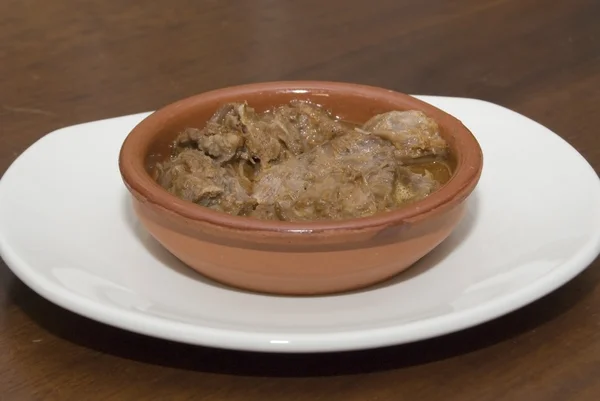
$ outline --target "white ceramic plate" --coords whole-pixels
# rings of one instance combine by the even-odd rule
[[[457,116],[474,132],[484,151],[484,169],[480,184],[470,199],[469,213],[453,235],[432,253],[407,272],[375,288],[342,295],[322,297],[274,297],[237,291],[214,283],[183,266],[148,235],[134,217],[116,162],[121,144],[128,132],[147,113],[93,122],[61,129],[41,139],[20,156],[0,180],[0,249],[2,257],[19,278],[39,294],[65,308],[98,321],[132,331],[181,342],[234,349],[282,352],[314,352],[359,349],[409,342],[460,330],[508,313],[547,294],[580,273],[600,252],[600,179],[588,163],[570,145],[544,127],[508,109],[480,100],[421,96],[421,98]]]

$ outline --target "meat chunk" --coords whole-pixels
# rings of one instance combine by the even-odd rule
[[[336,136],[343,135],[350,129],[321,107],[312,103],[301,101],[293,101],[288,105],[283,105],[276,108],[267,115],[267,119],[279,139],[293,155],[298,155],[324,143]]]
[[[284,150],[276,135],[273,135],[272,129],[267,122],[259,117],[253,108],[248,107],[245,103],[237,106],[243,131],[243,135],[245,142],[245,150],[249,156],[248,159],[253,162],[260,162],[262,167],[268,167],[270,163],[281,158],[285,160],[286,154],[282,152]]]
[[[249,213],[256,206],[256,201],[250,197],[238,180],[226,169],[209,157],[200,152],[188,149],[181,152],[171,160],[165,163],[157,165],[156,174],[158,183],[179,198],[213,209],[236,215]]]
[[[362,129],[389,141],[397,148],[401,160],[405,161],[426,156],[445,156],[447,149],[447,145],[444,139],[440,135],[437,123],[420,111],[411,110],[409,111],[392,111],[374,116],[363,125]]]
[[[394,204],[405,204],[420,200],[425,198],[439,187],[439,182],[437,182],[429,171],[425,170],[424,174],[420,174],[412,171],[408,168],[400,165],[396,170],[396,179],[394,185]]]
[[[259,205],[275,205],[283,220],[338,219],[365,216],[393,208],[398,200],[411,201],[427,195],[435,185],[433,178],[413,173],[406,169],[398,169],[394,146],[376,136],[353,132],[339,137],[296,158],[292,158],[273,167],[256,178],[253,195]]]
[[[203,152],[220,163],[224,163],[234,158],[240,150],[244,143],[243,136],[243,130],[235,104],[227,104],[219,109],[207,123],[203,129],[189,128],[184,130],[177,138],[175,142],[178,150],[190,148],[195,148]]]
[[[198,149],[203,151],[207,155],[212,157],[220,163],[227,162],[233,158],[243,143],[243,138],[234,132],[223,132],[219,134],[213,134],[206,130],[201,131],[193,128],[188,128],[180,135],[179,140],[180,144],[190,143],[194,142]]]
[[[281,156],[282,148],[277,136],[273,135],[267,124],[258,117],[253,108],[248,107],[247,103],[229,103],[219,109],[207,123],[203,130],[187,129],[179,135],[176,141],[177,145],[184,148],[192,144],[207,155],[222,163],[232,160],[236,156],[246,159],[254,163],[259,161],[267,165]]]

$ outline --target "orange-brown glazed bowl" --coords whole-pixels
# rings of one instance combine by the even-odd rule
[[[406,269],[441,243],[453,230],[464,214],[466,200],[476,186],[482,170],[482,150],[473,135],[459,120],[436,108],[413,97],[381,88],[346,83],[297,81],[264,83],[225,88],[200,94],[171,104],[151,114],[131,131],[121,149],[119,164],[123,179],[132,196],[135,213],[148,231],[168,250],[191,268],[217,281],[247,290],[280,294],[326,294],[361,288],[387,279]],[[449,182],[425,199],[396,210],[369,217],[335,221],[295,222],[266,221],[229,215],[182,200],[169,193],[154,181],[149,170],[156,161],[168,157],[170,145],[178,133],[188,127],[202,127],[223,102],[246,101],[259,112],[294,99],[307,99],[324,106],[340,117],[351,121],[362,122],[377,114],[388,111],[414,109],[422,111],[437,121],[456,161],[455,171]]]

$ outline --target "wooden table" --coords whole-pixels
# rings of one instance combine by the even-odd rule
[[[4,172],[17,155],[47,132],[76,123],[150,110],[191,94],[232,84],[283,79],[325,79],[366,83],[412,93],[475,97],[498,103],[537,120],[563,136],[600,170],[600,2],[596,0],[552,1],[534,0],[446,0],[294,1],[290,0],[129,2],[113,0],[5,0],[0,3],[0,172]],[[529,400],[599,400],[600,394],[600,264],[598,259],[589,269],[561,289],[526,308],[482,326],[429,341],[378,350],[326,355],[272,355],[234,352],[181,345],[121,331],[72,314],[48,302],[27,288],[0,261],[0,400],[416,400]]]

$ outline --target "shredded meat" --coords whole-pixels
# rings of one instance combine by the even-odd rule
[[[189,149],[185,149],[167,163],[157,165],[157,171],[158,183],[179,198],[207,207],[232,214],[241,215],[249,213],[256,205],[256,200],[249,196],[246,190],[229,170],[221,166],[208,156],[201,152]]]
[[[172,159],[156,165],[155,173],[157,182],[176,196],[203,206],[231,214],[271,220],[300,221],[362,217],[389,210],[426,197],[444,183],[435,174],[447,153],[447,144],[440,135],[437,124],[420,111],[393,111],[375,116],[361,127],[340,121],[318,105],[302,101],[294,101],[259,114],[245,103],[229,103],[220,108],[202,129],[188,128],[176,138]],[[429,168],[430,163],[438,163],[436,168]]]
[[[447,144],[440,135],[437,123],[420,111],[409,110],[411,111],[393,111],[375,116],[365,123],[362,129],[368,132],[390,141],[398,150],[402,161],[407,161],[425,156],[443,156],[446,154]]]
[[[278,137],[292,154],[298,155],[324,143],[336,136],[343,135],[349,128],[343,125],[339,120],[335,119],[326,111],[320,107],[309,102],[297,101],[293,101],[288,105],[283,105],[276,108],[270,113],[266,113],[267,118],[274,125],[279,128]]]

